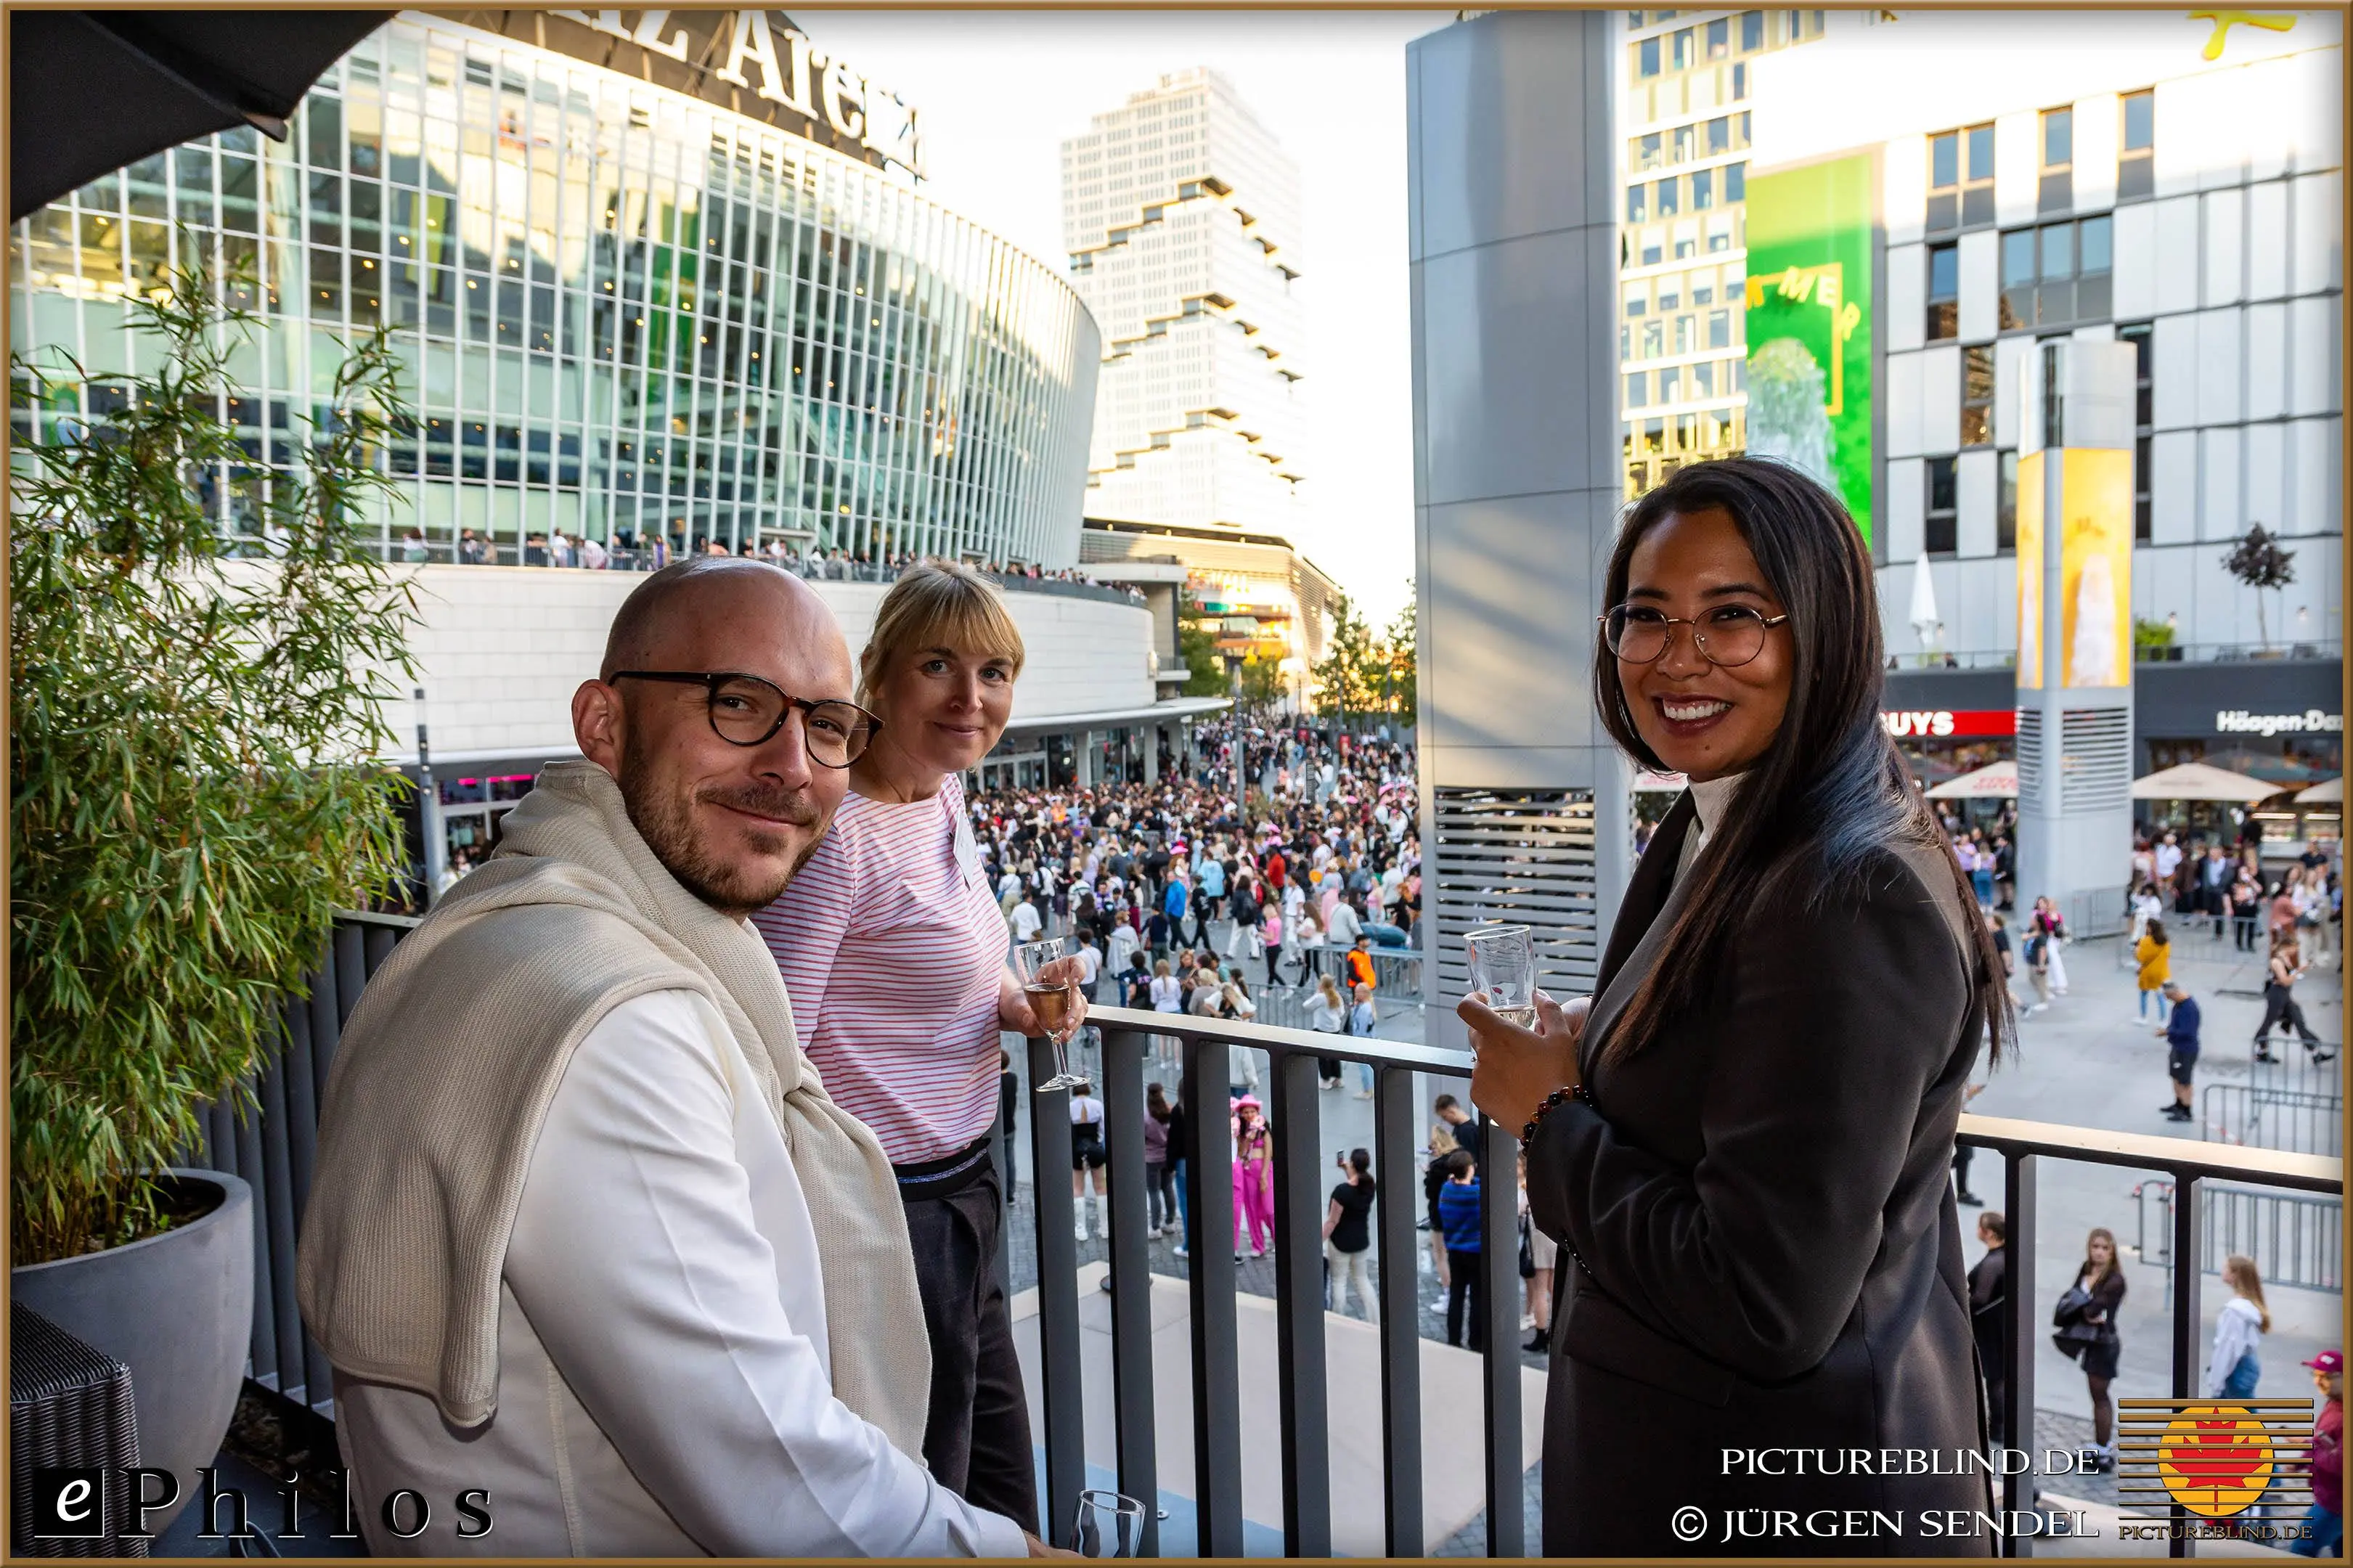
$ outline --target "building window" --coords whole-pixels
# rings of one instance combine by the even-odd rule
[[[1647,393],[1647,374],[1637,372],[1624,376],[1626,405],[1630,408],[1642,407],[1648,401]]]
[[[1730,52],[1729,18],[1715,20],[1707,24],[1705,31],[1705,58],[1710,61],[1726,58]]]
[[[1963,349],[1959,443],[1964,447],[1991,445],[1994,438],[1994,352],[1991,345],[1976,345]]]
[[[1740,48],[1745,53],[1761,49],[1765,43],[1765,16],[1761,11],[1748,11],[1739,16],[1740,33]]]
[[[1728,203],[1745,201],[1745,180],[1746,163],[1743,162],[1724,165],[1724,199]]]
[[[2142,543],[2152,540],[2153,515],[2151,484],[2152,367],[2152,324],[2145,321],[2120,325],[2117,330],[2117,341],[2131,342],[2136,351],[2135,452],[2134,483],[2135,503],[2135,538]]]
[[[1661,41],[1657,37],[1641,40],[1634,46],[1637,79],[1649,79],[1661,74]]]
[[[1658,402],[1663,405],[1682,401],[1681,367],[1664,367],[1657,372]]]
[[[2042,328],[2105,319],[2112,306],[2113,222],[2105,216],[2073,222],[2062,222],[2035,228],[2007,231],[2001,236],[2000,328],[2006,331]]]
[[[1927,253],[1926,318],[1926,336],[1929,341],[1947,340],[1957,337],[1957,245],[1949,243],[1930,247]]]
[[[2045,110],[2041,116],[2041,176],[2038,199],[2038,213],[2063,212],[2072,207],[2072,109]]]
[[[2152,322],[2142,321],[2121,324],[2116,329],[2117,340],[2133,343],[2136,351],[2136,426],[2144,430],[2152,425]]]
[[[1672,68],[1679,70],[1686,68],[1694,63],[1694,35],[1692,29],[1684,28],[1672,35]]]
[[[1731,96],[1736,102],[1745,100],[1748,96],[1746,62],[1743,61],[1735,64],[1732,68],[1731,79]]]
[[[1661,166],[1662,143],[1662,136],[1654,132],[1638,138],[1635,142],[1634,168],[1639,172],[1645,172]]]
[[[2152,437],[2145,433],[2136,437],[2134,480],[2135,500],[2135,536],[2137,542],[2147,543],[2152,541],[2153,510],[2149,479]]]
[[[1996,545],[1999,552],[2014,554],[2017,547],[2018,453],[2012,449],[1999,453],[1998,468],[1997,531]]]
[[[1630,184],[1626,191],[1626,222],[1630,225],[1637,225],[1646,221],[1647,185],[1638,183]]]
[[[1690,177],[1693,209],[1696,211],[1714,206],[1714,172],[1709,170],[1695,171]]]
[[[1674,176],[1656,182],[1655,205],[1658,215],[1663,216],[1676,214],[1681,210],[1680,200],[1681,180]]]
[[[1732,131],[1730,118],[1718,117],[1706,121],[1705,133],[1706,156],[1719,155],[1731,150]]]
[[[1939,133],[1929,138],[1930,184],[1926,225],[1930,233],[1946,233],[1994,221],[1994,127],[1989,123]]]
[[[2154,90],[2145,89],[2124,95],[2121,109],[2122,119],[2116,197],[2120,201],[2149,196],[2153,192]]]
[[[1957,458],[1946,457],[1927,460],[1927,506],[1923,543],[1928,555],[1952,555],[1957,552]]]
[[[1720,309],[1710,311],[1707,318],[1708,334],[1708,346],[1712,348],[1724,348],[1731,346],[1731,311]]]

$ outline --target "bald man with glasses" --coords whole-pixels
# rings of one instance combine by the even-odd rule
[[[907,1229],[892,1168],[871,1132],[830,1100],[801,1050],[777,966],[745,917],[776,899],[825,833],[876,722],[853,703],[850,658],[829,610],[803,582],[762,563],[712,557],[673,565],[643,582],[617,616],[599,677],[577,689],[571,711],[584,761],[551,765],[506,822],[497,855],[443,899],[371,982],[344,1035],[328,1086],[300,1272],[303,1317],[337,1370],[338,1431],[368,1546],[377,1553],[681,1556],[1021,1555],[1039,1549],[1014,1521],[964,1502],[923,1465],[930,1364]],[[407,1488],[432,1505],[422,1532],[402,1539],[375,1501]],[[488,1529],[446,1501],[471,1489]]]

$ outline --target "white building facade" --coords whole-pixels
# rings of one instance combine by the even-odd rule
[[[1203,68],[1166,75],[1061,144],[1063,230],[1074,287],[1101,328],[1103,343],[1084,507],[1088,517],[1289,533],[1299,517],[1303,429],[1300,402],[1299,171],[1223,79]]]
[[[1764,170],[1874,148],[1883,264],[1877,311],[1882,620],[1892,654],[1951,653],[1965,665],[1999,663],[2016,647],[2015,468],[2022,364],[2035,342],[2056,337],[2130,340],[2137,353],[2134,616],[2168,627],[2192,662],[2261,648],[2334,657],[2342,639],[2342,22],[2320,11],[2215,22],[2170,13],[1831,13],[1820,43],[1758,60],[1751,90],[1754,165]],[[2233,542],[2258,522],[2295,553],[2296,582],[2262,600],[2223,567]],[[1908,619],[1917,561],[1926,557],[1939,622],[1924,639]]]

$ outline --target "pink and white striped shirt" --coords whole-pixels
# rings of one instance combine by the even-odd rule
[[[828,1095],[872,1130],[893,1163],[920,1163],[960,1151],[988,1131],[996,1118],[999,1082],[997,1009],[1008,950],[1008,930],[975,852],[959,855],[957,828],[965,810],[961,779],[951,775],[936,796],[910,803],[882,803],[849,791],[815,852],[775,903],[751,917],[780,966],[804,1048],[817,1064]]]

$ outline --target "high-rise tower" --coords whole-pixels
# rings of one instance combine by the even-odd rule
[[[1062,143],[1062,215],[1073,284],[1095,317],[1104,339],[1086,495],[1088,517],[1289,534],[1298,517],[1302,454],[1299,275],[1300,206],[1298,169],[1222,78],[1203,68],[1166,75]]]

